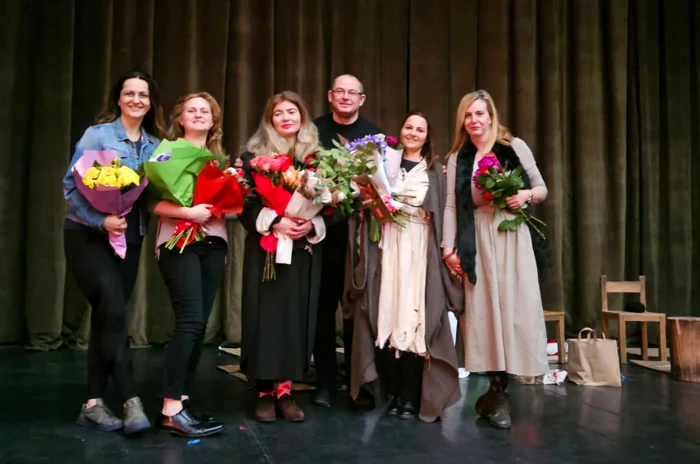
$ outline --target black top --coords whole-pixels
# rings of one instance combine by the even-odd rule
[[[375,135],[383,132],[373,124],[364,118],[360,117],[353,123],[345,125],[337,123],[333,118],[332,113],[316,118],[314,122],[318,129],[320,143],[324,148],[329,149],[334,148],[333,140],[340,142],[338,134],[350,141],[364,137],[368,135]]]
[[[133,205],[132,210],[127,214],[125,218],[127,222],[127,229],[125,232],[126,239],[128,243],[139,243],[143,240],[140,234],[140,210],[142,206],[141,199],[140,197]],[[142,140],[139,140],[133,143],[138,157],[140,158],[142,144]]]
[[[335,148],[333,140],[340,142],[339,134],[350,142],[368,135],[375,135],[383,132],[373,124],[367,120],[361,117],[351,124],[346,125],[337,123],[333,118],[332,112],[313,120],[318,129],[320,144],[327,149]],[[338,262],[343,263],[348,233],[346,218],[338,218],[335,214],[333,219],[326,219],[327,230],[325,239],[321,243],[324,250],[324,262]]]
[[[406,170],[406,172],[409,172],[420,163],[420,161],[416,162],[412,161],[402,158],[401,164],[400,166],[401,168]]]

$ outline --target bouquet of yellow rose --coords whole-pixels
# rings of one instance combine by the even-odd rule
[[[134,204],[148,183],[148,179],[127,166],[121,165],[121,159],[115,151],[106,151],[86,150],[73,166],[72,171],[76,186],[81,193],[96,210],[106,214],[124,216],[130,212]],[[109,233],[109,240],[116,254],[123,259],[126,254],[126,239],[124,235],[117,235]]]
[[[83,184],[92,189],[96,189],[98,186],[109,187],[119,187],[122,193],[124,193],[134,187],[138,187],[141,181],[141,177],[131,167],[121,165],[121,158],[115,158],[111,164],[104,166],[96,161],[93,164],[82,177]]]

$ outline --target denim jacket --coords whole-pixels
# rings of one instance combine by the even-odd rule
[[[77,188],[71,170],[85,150],[114,150],[120,157],[123,165],[136,169],[149,159],[159,144],[159,140],[141,128],[142,139],[140,153],[136,153],[136,144],[129,139],[119,117],[111,122],[88,127],[84,134],[76,144],[75,152],[63,181],[63,188],[64,196],[68,204],[66,219],[97,229],[102,229],[102,223],[107,215],[94,209]],[[140,232],[142,236],[146,235],[149,217],[145,210],[141,208],[140,217]]]

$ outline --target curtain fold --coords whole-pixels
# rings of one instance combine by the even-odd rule
[[[303,95],[314,117],[329,112],[327,93],[336,74],[354,73],[363,81],[367,98],[361,114],[395,136],[405,111],[421,107],[431,118],[436,156],[443,158],[452,144],[457,103],[465,93],[481,87],[493,94],[502,122],[530,145],[550,191],[547,201],[538,207],[554,251],[554,264],[542,289],[545,309],[567,311],[567,333],[574,334],[583,326],[599,326],[601,273],[613,281],[647,275],[648,309],[674,315],[700,315],[700,263],[700,197],[692,181],[700,177],[700,64],[700,6],[692,0],[434,0],[285,0],[210,0],[205,3],[195,0],[64,0],[60,2],[5,0],[0,25],[0,136],[4,142],[0,164],[0,343],[23,342],[28,349],[50,350],[61,345],[84,346],[89,336],[89,307],[65,267],[62,231],[65,207],[60,185],[75,144],[102,106],[112,80],[127,69],[144,69],[156,78],[167,115],[181,94],[207,90],[223,108],[224,147],[234,160],[259,123],[264,104],[272,94],[289,88]],[[167,293],[154,256],[155,216],[141,256],[139,276],[127,313],[131,345],[167,344],[175,324]],[[207,328],[207,342],[239,342],[244,229],[232,221],[226,272]],[[613,298],[613,309],[621,309],[624,298]]]

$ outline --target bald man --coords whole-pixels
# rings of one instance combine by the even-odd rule
[[[318,379],[318,385],[312,396],[312,402],[320,406],[331,407],[330,392],[335,388],[336,370],[335,314],[342,296],[345,277],[345,262],[348,234],[347,217],[337,222],[328,225],[325,239],[321,242],[323,251],[322,277],[314,349],[314,357]],[[366,99],[362,83],[355,76],[346,74],[336,77],[327,95],[333,111],[314,120],[318,129],[320,142],[327,149],[335,148],[333,141],[344,142],[383,132],[372,123],[360,116],[359,112]],[[349,386],[350,377],[353,325],[352,320],[344,320],[343,335],[344,340],[346,381]],[[366,390],[362,390],[355,403],[359,406],[369,408],[374,407],[374,399]]]

